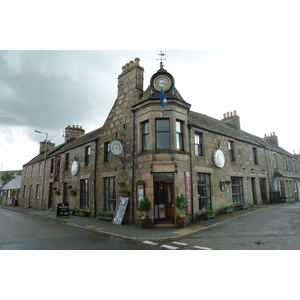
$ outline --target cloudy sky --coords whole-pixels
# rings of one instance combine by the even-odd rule
[[[0,97],[1,101],[0,122],[0,135],[1,163],[4,170],[21,169],[22,165],[38,154],[39,142],[45,138],[45,134],[36,134],[35,130],[47,132],[48,138],[57,145],[63,142],[62,134],[66,125],[80,125],[88,132],[102,126],[117,96],[117,79],[123,65],[138,56],[141,60],[140,65],[145,68],[144,79],[144,90],[149,84],[150,78],[159,68],[158,54],[161,50],[101,51],[53,51],[0,51]],[[226,112],[236,110],[241,119],[242,129],[261,137],[274,131],[278,135],[280,146],[291,152],[300,150],[300,141],[298,137],[298,109],[296,105],[300,98],[299,84],[300,80],[300,61],[298,53],[291,51],[199,51],[185,51],[164,50],[166,60],[163,66],[175,77],[175,85],[186,101],[192,104],[192,110],[220,119]]]
[[[3,7],[0,22],[1,33],[0,48],[0,160],[3,170],[21,169],[22,165],[38,154],[40,141],[45,138],[45,134],[36,134],[35,130],[47,132],[49,139],[57,145],[63,142],[62,134],[67,125],[81,125],[87,132],[102,126],[117,96],[117,79],[123,65],[137,57],[144,68],[144,90],[149,84],[150,77],[159,69],[158,55],[161,49],[166,53],[165,69],[174,76],[176,86],[186,101],[192,104],[192,110],[220,119],[224,113],[236,110],[241,119],[241,129],[262,137],[274,131],[278,136],[280,146],[292,153],[300,149],[298,118],[300,64],[298,38],[299,25],[298,8],[293,1],[285,1],[283,6],[280,1],[251,1],[251,5],[244,1],[185,1],[185,5],[173,3],[168,9],[168,15],[162,13],[168,4],[153,0],[145,12],[136,1],[114,1],[97,6],[97,1],[86,0],[82,6],[80,1],[73,1],[71,7],[69,1],[25,1],[12,0]],[[152,49],[148,50],[113,50],[109,49]]]

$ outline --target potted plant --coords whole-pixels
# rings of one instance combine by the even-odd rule
[[[184,227],[185,225],[185,216],[187,209],[187,205],[185,196],[182,194],[178,195],[177,195],[175,199],[175,205],[179,211],[179,213],[176,218],[176,223],[178,227]]]
[[[204,219],[210,219],[215,217],[216,213],[216,211],[214,210],[208,210],[204,211],[202,215],[203,215]]]
[[[73,209],[69,209],[69,215],[75,215],[75,210]]]
[[[118,181],[118,186],[123,187],[125,186],[125,182],[124,181],[120,181],[119,183]]]
[[[72,188],[72,185],[69,185],[67,186],[69,190],[70,189]]]
[[[233,212],[233,206],[231,205],[227,206],[226,205],[223,209],[223,213],[226,213],[224,214],[229,213]]]
[[[130,195],[130,191],[121,189],[119,191],[119,195],[122,197],[129,197]]]
[[[242,204],[241,202],[240,209],[243,210],[248,208],[248,203],[247,202],[243,202]]]
[[[148,197],[144,195],[142,200],[139,201],[138,209],[143,213],[140,216],[140,223],[142,228],[149,228],[150,226],[150,221],[148,213],[150,209],[151,205],[151,203],[148,198]]]
[[[55,195],[60,195],[60,190],[56,188],[52,188],[56,191],[55,192],[54,191]]]
[[[70,192],[69,192],[71,196],[75,196],[76,195],[76,191],[74,190],[70,190]]]

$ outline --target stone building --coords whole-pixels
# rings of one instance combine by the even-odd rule
[[[124,222],[139,223],[138,203],[142,195],[146,195],[151,202],[150,218],[153,224],[166,223],[174,223],[178,212],[174,204],[176,195],[185,193],[188,205],[187,220],[192,221],[208,209],[221,210],[224,206],[231,205],[238,206],[245,201],[250,205],[260,205],[273,201],[274,191],[280,190],[281,201],[299,201],[299,157],[291,154],[278,146],[278,139],[274,134],[270,137],[260,138],[242,130],[239,117],[236,111],[225,113],[221,121],[191,110],[191,105],[184,99],[176,88],[175,79],[161,64],[159,70],[152,76],[148,87],[144,89],[143,69],[140,65],[138,57],[124,66],[118,78],[118,93],[106,120],[101,128],[86,134],[80,126],[68,126],[65,131],[65,143],[56,147],[52,144],[41,144],[40,154],[24,166],[22,183],[23,195],[22,204],[44,209],[56,209],[57,203],[68,202],[70,208],[87,210],[92,217],[101,212],[115,212],[119,199],[119,190],[128,190],[130,194]],[[167,103],[163,111],[160,102],[161,89],[163,85]],[[45,177],[43,171],[44,151],[47,146]],[[76,196],[69,195],[71,189],[76,191]],[[44,198],[40,193],[44,190]]]

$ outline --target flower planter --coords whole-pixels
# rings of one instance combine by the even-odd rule
[[[241,204],[240,209],[243,210],[248,208],[248,204],[246,202],[245,204]]]
[[[56,190],[55,195],[59,196],[60,194],[61,193],[57,191]]]
[[[176,219],[177,228],[178,227],[180,228],[185,227],[185,219],[184,218],[182,219]]]
[[[76,194],[76,192],[70,192],[71,197],[72,196],[75,196]]]
[[[146,229],[150,227],[150,220],[148,219],[143,219],[145,220],[140,220],[141,228]]]
[[[231,213],[233,212],[233,208],[224,208],[223,211],[225,214],[230,213]]]
[[[75,215],[75,211],[72,209],[69,210],[69,215]]]
[[[130,195],[130,193],[122,193],[122,192],[118,194],[122,197],[129,197]]]
[[[101,220],[112,221],[113,219],[113,214],[111,213],[112,214],[108,213],[100,213],[102,214],[98,214],[98,218]]]
[[[87,217],[89,213],[85,211],[75,211],[75,215],[78,216]]]
[[[214,213],[205,213],[207,214],[203,214],[204,219],[210,219],[214,218],[216,214]]]

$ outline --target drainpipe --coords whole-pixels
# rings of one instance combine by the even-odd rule
[[[135,150],[135,112],[132,106],[131,110],[133,114],[132,127],[132,148],[132,185],[131,191],[132,199],[132,223],[134,223],[134,201],[135,193],[134,195],[135,187]]]
[[[192,125],[188,124],[189,131],[189,135],[190,151],[190,163],[191,179],[191,192],[192,204],[191,202],[192,208],[192,222],[194,222],[194,209],[193,205],[194,201],[193,190],[193,178],[194,174],[193,169],[192,154],[192,150],[191,135],[192,137],[191,130],[192,132],[191,126]]]

